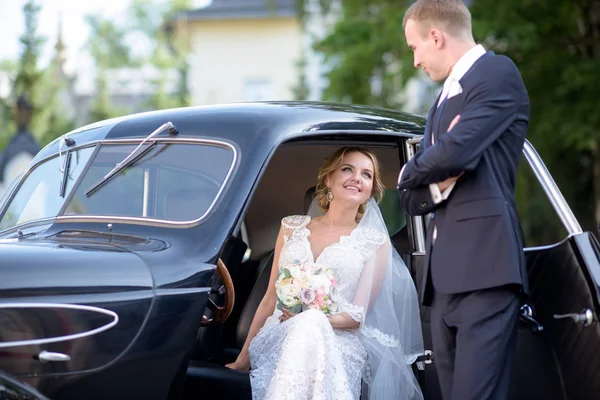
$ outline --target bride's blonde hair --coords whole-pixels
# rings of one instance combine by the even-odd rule
[[[346,146],[335,151],[330,157],[326,158],[324,163],[319,170],[315,192],[317,203],[321,209],[325,212],[329,209],[329,201],[327,197],[328,188],[326,183],[331,174],[337,170],[341,165],[346,154],[357,152],[367,156],[371,161],[373,165],[373,183],[372,192],[370,198],[374,198],[379,203],[383,196],[385,188],[381,178],[379,162],[373,152],[365,148],[359,147],[352,147]],[[366,208],[366,202],[359,206],[356,218],[357,222],[361,219],[365,212]]]

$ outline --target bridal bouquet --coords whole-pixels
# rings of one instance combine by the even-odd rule
[[[295,314],[309,309],[318,309],[326,314],[330,314],[338,310],[338,305],[336,301],[336,281],[330,269],[313,263],[305,263],[293,262],[280,269],[278,278],[275,283],[276,287],[277,309],[281,310],[285,307]]]

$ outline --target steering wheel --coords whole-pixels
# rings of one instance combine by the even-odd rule
[[[222,283],[222,286],[217,289],[211,289],[210,294],[217,294],[223,305],[218,305],[209,295],[207,307],[212,313],[211,318],[209,318],[205,315],[203,315],[201,325],[207,327],[214,326],[225,322],[230,315],[233,309],[235,300],[235,293],[232,279],[223,261],[219,258],[217,262],[217,272]]]

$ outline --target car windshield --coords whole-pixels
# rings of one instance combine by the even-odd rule
[[[67,156],[65,152],[55,156],[38,165],[27,175],[14,195],[8,202],[8,207],[5,207],[0,222],[0,230],[2,230],[31,221],[55,217],[63,206],[65,199],[71,191],[79,177],[83,169],[93,152],[94,147],[89,147],[78,150],[71,151],[70,160],[67,173],[63,174],[64,162]],[[62,178],[66,178],[64,197],[60,196]]]
[[[233,148],[222,144],[203,142],[173,142],[161,141],[133,165],[123,170],[99,189],[90,193],[89,188],[99,181],[139,144],[102,144],[95,155],[92,147],[72,151],[70,162],[65,164],[64,157],[53,157],[38,165],[27,175],[6,207],[0,221],[0,230],[34,220],[59,217],[82,217],[103,218],[107,217],[140,218],[173,222],[197,221],[209,212],[223,188],[234,166],[235,154]],[[68,164],[68,179],[64,192],[64,197],[60,197],[62,172],[59,166]]]

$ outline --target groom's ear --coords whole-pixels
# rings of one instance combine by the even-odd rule
[[[439,29],[434,28],[432,29],[431,29],[429,34],[430,38],[430,40],[433,40],[435,44],[438,49],[442,47],[444,39],[444,35],[443,34]]]

